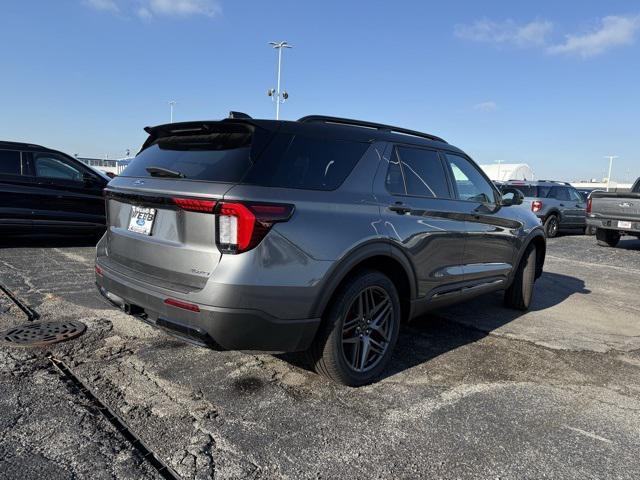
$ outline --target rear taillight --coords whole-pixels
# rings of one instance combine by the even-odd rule
[[[214,208],[216,204],[215,200],[194,199],[190,198],[177,198],[172,198],[173,203],[179,207],[184,210],[198,212],[209,213],[213,213]]]
[[[587,200],[586,210],[586,214],[591,214],[592,210],[592,199],[590,196]]]
[[[543,205],[544,204],[540,201],[536,201],[533,201],[531,205],[532,212],[537,213],[535,212],[539,212],[542,209]]]
[[[274,223],[288,221],[294,210],[293,205],[277,204],[260,204],[240,202],[222,202],[217,205],[216,213],[217,217],[216,226],[216,242],[220,251],[224,253],[241,253],[251,249],[258,245],[266,235]]]
[[[101,267],[97,265],[95,265],[95,273],[100,276],[103,276],[103,271]]]

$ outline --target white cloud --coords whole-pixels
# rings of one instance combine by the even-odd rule
[[[185,16],[198,15],[213,16],[220,13],[220,7],[218,3],[212,0],[149,0],[149,10],[156,15],[172,15]]]
[[[553,24],[545,20],[537,20],[524,24],[519,24],[512,20],[508,20],[501,22],[496,22],[486,19],[476,20],[473,24],[467,25],[456,25],[454,31],[456,36],[463,39],[479,42],[490,43],[505,45],[514,45],[520,47],[538,46],[546,44],[548,37],[553,29]]]
[[[598,29],[592,32],[579,35],[566,35],[565,42],[548,48],[548,52],[554,54],[571,54],[578,55],[584,58],[590,57],[601,54],[614,47],[632,44],[640,27],[640,15],[633,16],[608,16],[603,18]]]
[[[88,6],[97,10],[105,11],[109,11],[115,13],[119,12],[118,6],[114,0],[83,0],[83,3]]]
[[[218,0],[82,0],[83,4],[97,10],[115,13],[135,14],[140,18],[144,20],[149,20],[155,17],[178,17],[201,16],[213,17],[221,12],[221,8]]]
[[[485,112],[492,112],[497,110],[498,109],[498,105],[493,101],[485,101],[487,102],[482,102],[475,105],[474,104],[474,109]]]

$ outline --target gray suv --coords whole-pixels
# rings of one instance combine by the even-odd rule
[[[557,236],[561,229],[580,229],[586,232],[586,209],[587,203],[585,197],[576,189],[569,184],[564,182],[542,180],[538,181],[510,181],[502,184],[501,189],[507,188],[511,189],[515,188],[521,191],[525,197],[523,203],[531,209],[543,223],[546,235],[549,239]]]
[[[387,366],[402,323],[433,309],[502,289],[508,306],[523,310],[529,307],[535,280],[541,275],[545,256],[545,236],[539,221],[530,210],[511,206],[523,202],[517,190],[500,193],[467,155],[438,137],[387,125],[315,115],[295,121],[256,120],[233,111],[229,119],[163,125],[146,129],[149,136],[136,158],[106,189],[108,230],[97,246],[96,281],[102,295],[129,314],[191,342],[214,348],[279,352],[305,351],[313,369],[340,383],[355,386],[373,382]]]

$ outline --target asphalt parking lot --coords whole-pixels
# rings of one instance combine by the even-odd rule
[[[80,320],[88,326],[84,336],[46,348],[0,347],[0,478],[161,478],[158,472],[93,405],[66,382],[47,357],[59,359],[109,407],[121,417],[149,449],[183,478],[470,478],[640,479],[640,241],[624,239],[616,250],[597,247],[592,236],[566,235],[550,240],[544,275],[537,284],[532,310],[524,314],[502,308],[500,295],[492,295],[424,317],[403,329],[391,370],[381,382],[359,389],[337,386],[301,367],[296,357],[234,352],[216,352],[184,344],[106,305],[93,286],[93,247],[81,241],[35,242],[25,248],[9,243],[0,249],[0,283],[44,320]],[[6,294],[0,291],[0,330],[28,321],[27,316]]]

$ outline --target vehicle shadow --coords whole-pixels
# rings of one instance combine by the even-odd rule
[[[96,245],[97,240],[94,234],[84,235],[65,235],[43,234],[29,234],[19,235],[0,235],[0,248],[4,249],[13,248],[53,248],[76,247],[92,247]]]
[[[503,292],[494,292],[448,308],[436,310],[413,320],[410,324],[402,325],[400,334],[390,366],[384,374],[384,379],[429,361],[443,354],[482,339],[498,328],[516,320],[527,313],[505,307],[502,302]],[[542,311],[560,304],[573,295],[580,294],[591,294],[590,290],[586,289],[584,281],[575,277],[554,273],[544,273],[536,284],[533,301],[529,311]],[[278,355],[278,357],[300,368],[310,369],[305,363],[302,355],[292,354]]]
[[[526,312],[508,308],[503,305],[503,292],[495,292],[448,308],[436,310],[416,319],[402,328],[391,365],[384,377],[391,376],[428,361],[440,355],[460,347],[480,340],[495,330],[522,317]],[[582,295],[592,293],[585,286],[584,281],[578,278],[555,273],[544,273],[536,283],[533,300],[529,310],[531,312],[546,310],[560,304],[573,295]]]
[[[640,239],[635,239],[634,237],[624,236],[615,248],[618,249],[633,251],[640,251]]]

